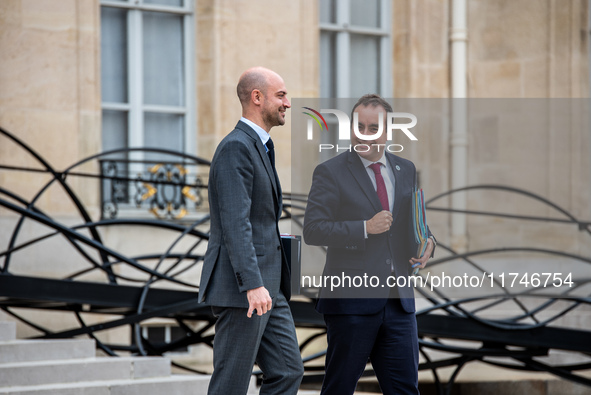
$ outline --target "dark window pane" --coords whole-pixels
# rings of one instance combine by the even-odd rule
[[[336,97],[336,61],[335,57],[336,43],[336,34],[333,32],[322,31],[320,38],[320,91],[322,97]]]
[[[351,77],[350,82],[351,92],[351,97],[359,97],[368,93],[379,93],[380,79],[380,75],[379,71],[380,65],[380,38],[372,36],[352,34],[350,38],[351,48],[350,52],[351,58]]]
[[[172,114],[146,113],[144,122],[145,142],[146,147],[167,149],[184,152],[184,117],[179,115]],[[172,157],[161,154],[147,154],[145,159],[154,160],[178,160],[178,157]]]
[[[336,23],[336,9],[335,0],[320,0],[319,7],[319,19],[321,23]]]
[[[351,7],[350,11],[351,21],[351,25],[355,26],[372,27],[376,28],[380,27],[380,15],[379,8],[380,0],[350,0]]]
[[[148,327],[148,339],[150,342],[157,343],[165,343],[165,327]]]
[[[120,148],[126,148],[128,145],[128,113],[125,111],[103,110],[102,115],[102,146],[104,151]],[[111,157],[122,158],[127,157],[121,153]]]
[[[101,78],[102,102],[128,103],[128,78],[127,71],[128,67],[127,56],[127,11],[122,9],[106,7],[101,7]]]
[[[143,17],[144,43],[143,47],[144,75],[144,104],[180,106],[184,105],[183,44],[183,29],[182,16],[155,12],[144,12]]]
[[[175,6],[182,7],[183,5],[183,0],[144,0],[143,2],[146,4],[152,4],[170,6]]]

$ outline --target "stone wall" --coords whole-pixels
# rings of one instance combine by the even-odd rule
[[[503,1],[467,1],[468,38],[467,69],[468,98],[522,99],[557,98],[589,98],[589,2],[584,0],[562,1]],[[591,140],[589,130],[588,100],[574,101],[571,114],[556,110],[560,105],[557,101],[546,103],[547,109],[540,108],[537,128],[531,122],[528,129],[518,133],[507,133],[507,114],[495,114],[477,119],[469,112],[468,147],[468,185],[483,184],[501,184],[522,188],[545,197],[571,212],[579,219],[591,219]],[[451,1],[427,0],[394,0],[393,18],[394,97],[451,98],[449,28],[451,24]],[[422,174],[422,180],[429,197],[451,189],[450,121],[435,115],[431,119],[423,120],[423,140],[401,154],[413,160]],[[581,253],[591,253],[585,238],[575,227],[568,229],[562,240],[557,230],[530,223],[516,230],[513,222],[500,224],[499,228],[489,228],[490,220],[474,217],[468,217],[469,249],[503,245],[509,233],[513,235],[512,243],[520,244],[549,242]],[[474,195],[468,202],[468,208],[533,213],[531,202],[506,200],[497,194],[488,198]],[[448,239],[449,216],[434,214],[433,221],[443,239]],[[542,209],[537,215],[553,215],[552,211]],[[568,248],[563,243],[568,238]]]
[[[219,141],[233,129],[241,114],[241,107],[236,95],[236,84],[241,73],[249,67],[262,66],[272,69],[284,78],[289,97],[318,97],[318,21],[316,2],[300,1],[279,2],[270,0],[197,0],[197,32],[198,74],[197,78],[199,155],[206,158],[211,158]],[[277,157],[277,168],[284,190],[290,190],[291,140],[289,113],[285,126],[274,128],[271,132],[277,150],[281,152]]]
[[[99,0],[0,0],[0,125],[34,147],[59,170],[101,149],[100,42]],[[290,98],[319,96],[318,4],[314,1],[238,0],[195,0],[197,155],[210,160],[219,141],[233,128],[241,112],[235,89],[238,78],[246,68],[258,65],[269,67],[284,77]],[[468,5],[468,98],[499,99],[589,98],[589,0],[469,0]],[[502,124],[508,120],[495,114],[474,119],[468,142],[469,184],[499,183],[522,187],[550,199],[582,219],[591,220],[591,136],[586,108],[573,108],[572,116],[541,109],[537,125],[519,133],[508,133]],[[450,94],[450,0],[392,0],[392,31],[393,97],[447,99]],[[512,244],[549,246],[588,256],[591,252],[589,237],[570,227],[567,231],[535,222],[516,227],[510,220],[490,221],[481,217],[468,218],[469,249],[477,249]],[[450,129],[448,116],[437,112],[422,121],[421,143],[409,146],[402,155],[415,161],[428,198],[450,189]],[[293,109],[285,126],[271,131],[279,153],[276,160],[284,191],[291,191],[291,139],[290,116],[300,109]],[[512,201],[495,194],[470,197],[467,209],[510,210],[534,215],[539,212],[528,201]],[[36,174],[23,175],[1,170],[0,185],[28,198],[48,177]],[[73,207],[55,187],[39,203],[39,207],[56,215],[65,223],[78,224]],[[96,180],[70,179],[95,219],[99,214],[99,192]],[[21,166],[39,166],[4,138],[0,144],[0,162]],[[45,258],[42,251],[31,252],[29,262],[40,262],[39,273],[50,274],[47,267],[53,264],[75,267],[76,256]],[[440,241],[449,242],[449,214],[431,214],[430,223]],[[124,230],[108,233],[109,241],[122,242]],[[0,230],[13,218],[0,209]],[[149,240],[155,249],[154,240],[135,234],[133,241]],[[6,245],[6,234],[0,234],[0,250]],[[541,214],[552,215],[546,208]],[[589,103],[580,100],[579,107]]]
[[[99,9],[97,0],[8,0],[0,2],[0,90],[0,125],[15,134],[40,152],[51,163],[59,170],[83,157],[100,151],[100,135]],[[24,196],[30,195],[40,179],[47,179],[34,175],[13,177],[11,173],[1,172],[0,185],[10,185],[12,190]],[[39,167],[37,163],[3,140],[0,149],[1,160],[17,165]],[[72,209],[58,192],[51,191],[40,204],[42,208],[50,207],[54,213],[69,213]],[[84,184],[78,180],[79,189],[87,192],[81,196],[89,206],[96,206],[98,202],[98,188],[94,182]]]

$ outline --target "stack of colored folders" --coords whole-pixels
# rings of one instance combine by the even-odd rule
[[[422,257],[426,250],[428,237],[428,229],[426,221],[424,197],[422,189],[418,190],[415,189],[412,196],[412,200],[413,220],[412,219],[413,227],[413,231],[416,248],[416,253],[415,257],[419,258]],[[414,270],[413,275],[418,273],[419,269],[417,266]]]

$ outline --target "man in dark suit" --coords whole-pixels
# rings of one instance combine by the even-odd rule
[[[270,128],[285,124],[285,111],[290,105],[283,79],[273,71],[258,67],[245,71],[240,78],[237,91],[242,107],[242,117],[233,131],[224,138],[217,148],[211,164],[208,189],[211,219],[211,229],[200,282],[200,301],[212,306],[212,311],[217,318],[214,343],[214,369],[208,392],[215,395],[238,395],[246,393],[255,361],[263,372],[262,394],[296,394],[303,374],[303,366],[298,346],[293,319],[287,302],[290,297],[290,271],[281,244],[278,223],[282,210],[282,194],[274,163],[274,146],[269,134]]]
[[[360,139],[351,129],[351,143],[355,148],[317,166],[315,170],[304,219],[304,239],[307,244],[327,246],[326,262],[323,275],[355,279],[378,277],[381,285],[370,286],[367,280],[360,288],[343,281],[339,289],[321,288],[316,308],[325,317],[328,343],[325,376],[322,391],[323,395],[345,395],[353,393],[369,358],[384,394],[418,394],[418,343],[413,289],[409,286],[389,287],[386,282],[389,276],[409,277],[413,266],[424,268],[433,251],[435,240],[430,236],[425,254],[418,260],[412,238],[411,205],[416,176],[414,163],[385,151],[387,131],[373,141]],[[359,133],[368,137],[379,132],[379,116],[385,117],[382,125],[385,130],[387,112],[392,112],[391,105],[377,95],[366,95],[357,102],[352,111],[352,127],[356,114]]]

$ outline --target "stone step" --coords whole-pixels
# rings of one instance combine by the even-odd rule
[[[0,388],[0,394],[5,395],[9,394],[12,395],[195,395],[206,394],[210,376],[188,375],[173,375],[173,376],[158,378],[150,378],[127,380],[119,380],[84,382],[57,384],[51,384],[31,386],[22,386],[6,388]]]
[[[132,364],[132,378],[138,379],[139,378],[159,378],[171,376],[171,363],[169,359],[165,357],[130,357]],[[112,357],[109,359],[118,359]]]
[[[60,339],[58,340],[16,340],[5,342],[0,342],[0,364],[49,360],[58,360],[82,358],[91,358],[95,356],[95,344],[94,340],[86,339]]]
[[[0,341],[10,341],[16,339],[16,322],[0,321]]]
[[[170,376],[170,362],[167,358],[155,357],[129,357],[113,358],[106,357],[102,358],[95,358],[25,362],[0,364],[0,382],[3,387],[34,385],[81,382],[105,380],[125,380],[137,378],[162,377]]]

